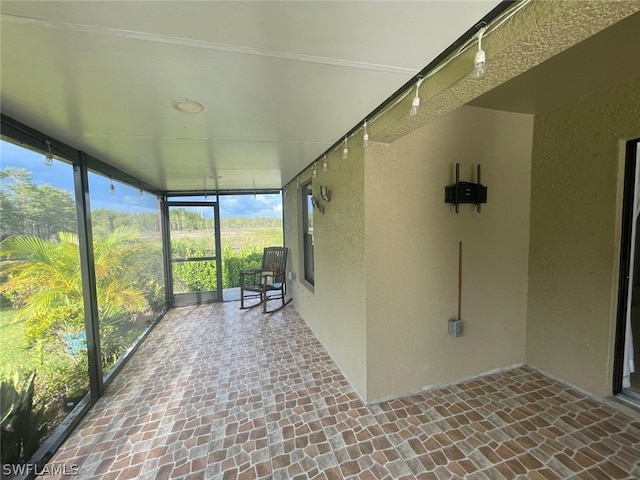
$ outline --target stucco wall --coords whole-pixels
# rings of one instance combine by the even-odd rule
[[[367,401],[402,395],[433,385],[449,383],[494,369],[524,363],[528,249],[531,145],[533,117],[470,107],[462,107],[403,137],[392,144],[373,144],[365,151],[365,217],[367,300]],[[462,205],[459,215],[444,200],[444,187],[454,182],[454,164],[461,163],[461,181],[475,181],[475,165],[482,164],[483,184],[488,185],[488,201],[479,215],[471,205]],[[464,337],[453,338],[447,334],[447,320],[457,315],[458,241],[463,241],[462,316],[465,328]]]
[[[322,216],[315,209],[314,228],[315,283],[313,288],[304,284],[301,231],[301,190],[296,190],[295,181],[288,188],[284,203],[285,243],[291,248],[289,269],[296,273],[296,281],[289,281],[290,292],[294,300],[294,305],[332,356],[358,393],[364,398],[366,394],[366,335],[364,265],[364,193],[363,152],[355,140],[351,142],[349,158],[345,160],[340,159],[341,150],[328,156],[328,168],[326,172],[318,165],[317,176],[312,179],[314,196],[320,199],[320,184],[329,187],[331,197],[329,203],[320,200],[326,212]],[[302,179],[312,178],[309,172]]]
[[[615,221],[619,206],[619,174],[625,141],[640,136],[640,79],[637,78],[535,117],[533,139],[529,299],[527,330],[527,362],[598,396],[611,395],[612,375],[612,358],[617,295],[617,267],[619,260],[619,224]]]

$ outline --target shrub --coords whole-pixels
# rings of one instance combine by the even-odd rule
[[[248,245],[244,244],[240,250],[234,250],[229,242],[225,242],[223,250],[223,288],[231,288],[240,286],[240,271],[244,269],[249,269],[260,268],[261,264],[264,246],[254,244],[253,242]]]
[[[265,245],[252,242],[246,243],[239,249],[233,249],[229,241],[225,241],[222,253],[222,279],[223,283],[222,288],[231,288],[240,286],[240,271],[243,269],[260,268],[263,251]],[[206,291],[215,290],[217,285],[216,278],[216,267],[214,261],[203,261],[201,262],[193,262],[175,263],[173,269],[175,280],[180,283],[185,291]],[[208,244],[205,239],[196,240],[186,237],[176,240],[172,245],[172,255],[179,258],[200,257],[211,255]]]
[[[46,431],[46,427],[43,423],[44,411],[43,407],[34,405],[33,399],[34,395],[35,372],[31,372],[20,386],[20,373],[15,374],[12,381],[1,381],[0,386],[0,403],[2,407],[2,415],[0,424],[2,459],[2,464],[16,464],[27,461],[37,450]]]

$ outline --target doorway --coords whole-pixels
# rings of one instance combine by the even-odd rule
[[[627,143],[625,167],[620,271],[617,330],[616,337],[616,355],[614,367],[614,393],[622,395],[640,405],[640,139],[636,139]]]
[[[166,207],[169,250],[168,268],[171,305],[177,307],[222,301],[222,277],[219,211],[218,202],[168,201]]]

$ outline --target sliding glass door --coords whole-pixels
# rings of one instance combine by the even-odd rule
[[[614,393],[623,395],[635,403],[640,404],[640,139],[628,142],[625,169],[625,185],[622,226],[622,236],[617,330],[616,347],[616,357],[614,375]]]

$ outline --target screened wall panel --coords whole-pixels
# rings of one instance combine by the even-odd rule
[[[2,441],[2,463],[14,465],[28,460],[42,441],[48,437],[89,390],[87,349],[84,325],[83,290],[80,272],[80,260],[74,192],[73,165],[40,151],[35,151],[1,140],[0,151],[2,162],[0,173],[0,228],[2,241],[0,245],[0,379],[3,384],[3,410],[33,385],[33,407],[28,414],[30,428],[20,429],[20,421],[9,420],[8,426],[3,418]]]
[[[89,172],[89,185],[94,258],[98,307],[102,369],[105,375],[124,354],[135,345],[137,340],[155,320],[165,306],[164,278],[159,208],[156,197],[145,192],[96,173]]]

